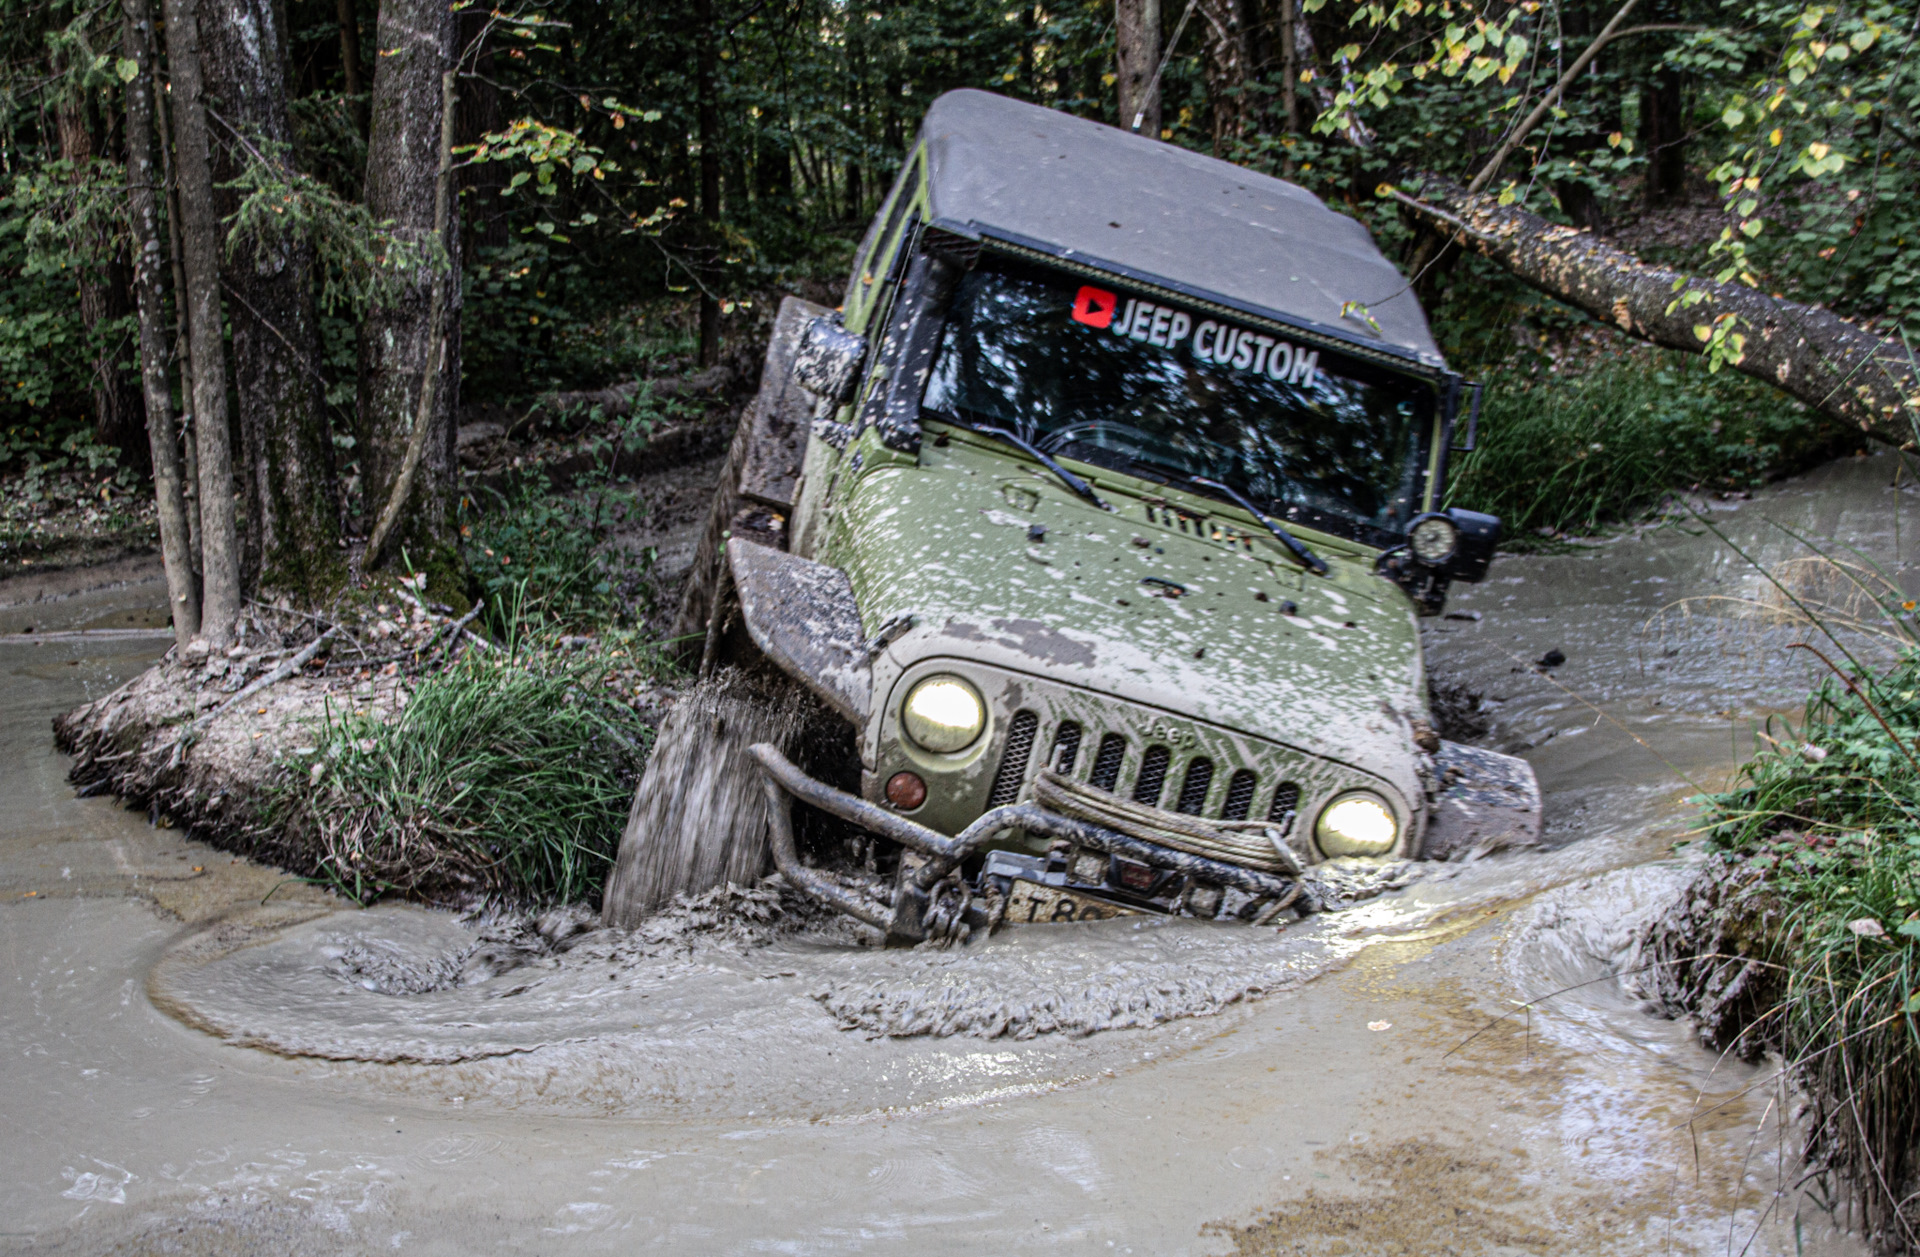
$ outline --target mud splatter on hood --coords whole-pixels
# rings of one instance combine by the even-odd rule
[[[1305,573],[1248,516],[1211,500],[1165,491],[1150,497],[1146,484],[1084,467],[1114,510],[1101,512],[1032,464],[956,440],[943,449],[928,445],[920,466],[872,465],[848,488],[836,514],[832,560],[849,571],[868,633],[905,615],[914,621],[876,664],[876,693],[899,669],[935,655],[972,659],[1107,693],[1370,768],[1404,762],[1411,754],[1405,717],[1424,712],[1424,680],[1412,608],[1399,590],[1370,572],[1370,551],[1311,533],[1306,537],[1332,568],[1328,578]]]

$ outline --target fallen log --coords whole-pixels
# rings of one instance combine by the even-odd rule
[[[1745,345],[1730,367],[1892,444],[1910,448],[1920,441],[1920,366],[1901,340],[1881,336],[1820,307],[1787,300],[1741,284],[1717,283],[1646,263],[1579,228],[1555,224],[1515,206],[1501,206],[1495,196],[1471,192],[1438,176],[1421,174],[1421,196],[1390,189],[1389,196],[1433,222],[1439,230],[1500,265],[1531,286],[1643,340],[1696,354],[1707,348],[1697,329],[1732,313]],[[1677,300],[1689,292],[1705,294],[1693,305]]]

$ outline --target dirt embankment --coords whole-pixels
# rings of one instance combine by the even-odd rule
[[[405,678],[398,672],[327,675],[325,660],[232,703],[240,692],[294,655],[298,647],[275,642],[236,647],[231,655],[207,652],[184,658],[176,651],[121,688],[55,719],[55,742],[74,759],[70,778],[83,796],[108,792],[148,811],[158,822],[190,828],[198,839],[308,876],[316,872],[310,853],[289,848],[263,821],[263,788],[284,757],[308,737],[331,703],[336,710],[387,711],[403,702]]]
[[[1767,1059],[1796,1094],[1803,1118],[1801,1155],[1809,1177],[1821,1178],[1825,1197],[1841,1202],[1875,1253],[1890,1257],[1920,1253],[1920,1078],[1910,1038],[1916,1007],[1900,965],[1883,954],[1908,944],[1880,923],[1862,894],[1846,915],[1867,913],[1846,923],[1852,949],[1881,954],[1862,968],[1845,955],[1820,957],[1806,942],[1825,931],[1817,908],[1801,890],[1776,884],[1768,866],[1752,859],[1713,859],[1703,863],[1665,911],[1647,925],[1639,937],[1639,989],[1665,1014],[1690,1021],[1704,1047],[1751,1062]]]

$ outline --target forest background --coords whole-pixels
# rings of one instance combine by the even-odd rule
[[[1018,4],[980,0],[694,0],[662,6],[560,0],[503,10],[437,0],[175,0],[150,16],[143,1],[6,0],[0,115],[0,451],[7,567],[32,562],[54,518],[151,529],[154,405],[170,406],[195,590],[213,612],[206,429],[216,418],[235,486],[227,599],[267,592],[316,603],[366,566],[405,555],[448,591],[476,580],[453,447],[461,422],[529,410],[541,398],[696,371],[756,338],[783,290],[830,294],[929,102],[943,90],[977,86],[1154,135],[1298,182],[1364,223],[1411,274],[1453,365],[1490,383],[1485,441],[1455,477],[1454,501],[1502,513],[1517,544],[1542,544],[1647,511],[1674,489],[1734,491],[1865,441],[1821,396],[1791,397],[1736,375],[1752,325],[1707,294],[1654,295],[1699,343],[1653,350],[1648,329],[1555,302],[1524,269],[1480,256],[1420,190],[1470,182],[1488,204],[1580,229],[1645,261],[1844,318],[1899,350],[1920,293],[1912,3],[1745,0],[1165,0]],[[151,301],[144,382],[139,298]],[[644,442],[645,413],[614,436]],[[1876,427],[1897,443],[1905,414]]]

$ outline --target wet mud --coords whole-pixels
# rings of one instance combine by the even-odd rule
[[[1679,885],[1691,794],[1723,784],[1760,718],[1795,705],[1810,676],[1762,581],[1718,538],[1695,525],[1646,531],[1579,554],[1504,560],[1427,632],[1432,667],[1474,698],[1489,744],[1528,755],[1549,797],[1543,846],[1425,868],[1407,885],[1277,931],[1153,919],[1009,930],[957,950],[875,951],[773,888],[680,908],[646,932],[599,932],[583,920],[473,922],[398,904],[361,911],[162,829],[104,799],[73,799],[45,734],[51,715],[132,675],[166,643],[59,639],[0,642],[8,771],[0,820],[0,1042],[11,1054],[14,1134],[0,1146],[1,1248],[38,1251],[414,1250],[953,1251],[1027,1247],[1106,1252],[1857,1253],[1856,1243],[1795,1191],[1794,1134],[1769,1066],[1715,1060],[1683,1026],[1647,1015],[1632,986],[1634,928]],[[1840,463],[1710,517],[1727,536],[1769,565],[1807,553],[1767,518],[1899,564],[1914,526],[1888,460]]]

